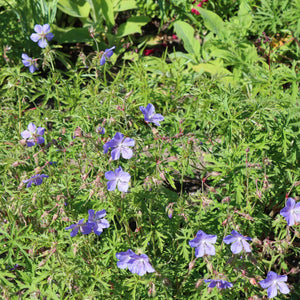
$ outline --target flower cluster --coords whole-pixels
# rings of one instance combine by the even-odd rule
[[[35,33],[31,34],[30,38],[33,42],[37,42],[39,47],[44,48],[48,45],[48,41],[50,41],[54,37],[53,33],[50,32],[50,26],[51,25],[47,24],[42,25],[36,24],[34,28]],[[25,53],[23,53],[22,56],[22,62],[26,68],[27,67],[28,67],[30,72],[33,73],[37,70],[38,70],[38,66],[37,59],[34,59],[30,57]]]
[[[212,288],[216,287],[220,289],[224,289],[233,287],[233,284],[227,281],[223,280],[218,280],[208,279],[203,281],[205,281],[205,283],[209,283],[208,287],[211,288]]]
[[[216,244],[217,236],[215,235],[208,235],[200,229],[197,233],[195,238],[189,242],[189,245],[194,248],[196,248],[195,253],[196,258],[201,257],[205,255],[215,255],[215,248],[212,244]],[[232,229],[231,235],[229,235],[224,238],[224,243],[228,244],[232,243],[231,247],[231,251],[235,254],[239,253],[243,250],[246,252],[251,252],[250,245],[245,240],[253,240],[249,237],[245,237],[236,231]]]
[[[92,209],[91,208],[88,212],[89,215],[88,220],[85,224],[83,219],[82,219],[76,223],[69,226],[65,228],[67,230],[72,229],[70,236],[73,237],[77,235],[79,231],[79,229],[82,234],[90,234],[93,230],[96,235],[100,235],[103,231],[104,228],[108,228],[110,226],[109,222],[105,219],[102,219],[106,216],[106,212],[105,209],[96,212]]]
[[[155,272],[155,270],[151,265],[149,262],[149,257],[145,254],[138,255],[134,253],[131,249],[129,249],[125,252],[120,252],[116,254],[116,258],[120,261],[117,262],[117,266],[122,269],[128,268],[131,273],[135,273],[141,276],[142,276],[147,273],[151,273]]]

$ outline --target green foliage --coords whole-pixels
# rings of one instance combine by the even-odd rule
[[[142,3],[138,1],[41,1],[32,9],[33,1],[1,1],[1,26],[7,25],[1,43],[3,49],[0,73],[1,98],[0,127],[0,276],[1,297],[5,299],[148,299],[245,299],[266,297],[267,292],[258,284],[270,270],[282,275],[287,274],[290,293],[286,296],[279,294],[278,298],[299,299],[297,258],[299,254],[299,223],[289,227],[279,211],[285,206],[285,197],[292,197],[299,202],[300,182],[299,164],[300,150],[299,71],[296,10],[299,1],[264,1],[261,5],[256,1],[210,1],[198,9],[201,15],[193,15],[190,11],[192,4],[187,1],[162,1]],[[176,41],[164,51],[147,56],[134,51],[134,61],[120,59],[130,57],[132,48],[121,47],[128,44],[142,50],[147,45],[150,36],[144,36],[144,27],[153,15],[160,18],[160,31],[167,24],[166,35],[177,34]],[[65,228],[88,216],[88,209],[106,210],[110,226],[99,236],[93,234],[72,236]],[[156,273],[139,276],[117,267],[116,253],[127,250],[147,254]],[[131,159],[112,160],[109,153],[103,154],[103,146],[117,131],[135,140],[134,155]],[[195,258],[195,251],[189,244],[199,230],[218,236],[215,255]],[[104,172],[120,167],[131,175],[129,192],[108,191]],[[28,38],[33,31],[34,22],[51,24],[56,40],[42,51]],[[234,230],[252,238],[251,252],[234,255],[222,239]],[[28,148],[21,135],[30,122],[45,128],[45,143]],[[145,121],[139,107],[151,103],[165,119],[159,127]],[[26,49],[39,58],[39,71],[32,74],[21,63],[20,56]],[[208,289],[204,279],[223,279],[233,283],[233,289]],[[42,184],[27,188],[23,181],[36,174],[48,174]],[[116,53],[100,67],[101,50],[115,46]],[[262,29],[268,34],[283,34],[278,38],[262,36]],[[285,33],[294,39],[281,45]],[[99,50],[95,51],[90,47],[92,38]],[[98,134],[98,126],[105,127],[105,134]],[[279,11],[284,14],[282,20],[277,19]],[[27,12],[19,24],[16,20]],[[59,43],[73,43],[68,47]]]

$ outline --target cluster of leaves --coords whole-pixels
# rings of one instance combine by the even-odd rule
[[[185,1],[158,1],[162,23],[172,16],[179,16],[172,25],[187,52],[167,52],[161,57],[135,55],[133,63],[116,64],[116,56],[126,51],[120,46],[131,41],[149,19],[134,1],[38,1],[39,5],[33,6],[34,1],[15,1],[5,4],[4,16],[28,14],[18,26],[12,17],[8,27],[19,31],[22,26],[24,41],[4,57],[5,66],[0,72],[2,110],[0,132],[0,193],[0,283],[3,298],[95,299],[144,298],[208,299],[214,297],[226,299],[254,299],[267,294],[258,283],[272,270],[277,274],[287,275],[291,299],[300,297],[296,278],[300,267],[295,265],[299,254],[299,225],[287,226],[287,221],[279,213],[285,205],[286,195],[299,201],[299,66],[294,58],[298,52],[295,12],[285,15],[284,23],[259,27],[276,21],[276,11],[264,15],[268,22],[261,23],[261,7],[254,1],[237,1],[230,7],[228,1],[210,1],[198,8],[200,15],[191,14],[192,4]],[[21,65],[21,53],[28,49],[32,55],[41,52],[30,44],[29,37],[35,24],[51,24],[57,46],[43,50],[43,72],[31,74]],[[106,218],[110,225],[101,235],[78,235],[73,237],[65,230],[92,211],[106,211]],[[118,268],[116,254],[128,250],[146,254],[156,272],[141,277]],[[116,55],[101,68],[99,50],[90,56],[83,53],[78,58],[69,60],[60,45],[73,42],[86,42],[92,45],[91,41],[102,49],[116,45]],[[102,147],[115,136],[117,131],[135,140],[134,155],[129,159],[111,160]],[[198,258],[190,244],[199,230],[217,236],[215,254]],[[131,175],[130,187],[127,193],[107,189],[106,171],[122,167]],[[232,229],[252,238],[251,251],[234,255],[223,241]],[[146,123],[139,108],[153,102],[157,111],[165,117],[159,128]],[[30,147],[20,140],[29,136],[23,132],[30,122],[47,129],[38,131],[44,138]],[[285,32],[293,38],[293,42],[275,46],[272,34]],[[120,25],[117,14],[129,11],[137,13]],[[265,36],[254,43],[250,35],[262,36],[253,30],[265,30]],[[47,174],[35,185],[27,179],[39,174]],[[298,2],[273,2],[283,7],[294,7]],[[208,289],[206,285],[222,287],[227,281],[228,290]],[[11,45],[9,35],[5,39],[5,45]],[[65,66],[59,68],[58,56]],[[148,42],[141,42],[138,47],[143,48]],[[117,34],[112,33],[117,24]],[[271,1],[263,1],[266,7]]]

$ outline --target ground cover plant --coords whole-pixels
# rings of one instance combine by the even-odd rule
[[[300,0],[286,1],[228,1],[179,1],[15,0],[0,2],[0,23],[2,27],[0,82],[1,86],[0,141],[0,276],[1,298],[6,299],[299,299],[300,185],[299,160],[299,100]]]

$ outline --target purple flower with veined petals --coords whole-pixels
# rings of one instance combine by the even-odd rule
[[[44,48],[48,45],[47,40],[50,41],[54,36],[50,31],[50,25],[48,24],[40,25],[38,24],[34,26],[34,31],[37,33],[32,33],[30,37],[30,39],[34,42],[38,42],[38,46],[42,48]]]
[[[91,208],[88,212],[89,215],[88,222],[89,223],[93,224],[92,227],[93,230],[96,235],[100,235],[103,231],[104,228],[108,228],[110,226],[109,222],[105,219],[102,219],[105,217],[106,213],[105,209],[96,212],[92,209]]]
[[[138,255],[134,253],[131,249],[129,249],[125,252],[121,252],[116,254],[116,258],[120,260],[117,262],[117,266],[122,269],[128,268],[131,273],[135,273],[141,276],[142,276],[147,273],[145,272],[151,273],[155,272],[155,269],[150,264],[148,256],[145,254]]]
[[[119,159],[121,154],[124,159],[130,159],[133,155],[133,151],[128,147],[132,147],[136,144],[135,143],[134,139],[128,138],[123,139],[124,135],[119,132],[117,132],[113,138],[109,141],[103,145],[104,153],[104,154],[108,152],[109,148],[111,148],[112,149],[111,154],[112,159],[115,160]]]
[[[223,280],[216,280],[212,279],[203,280],[206,282],[204,283],[211,283],[207,286],[210,288],[212,288],[216,287],[220,289],[224,289],[233,287],[233,284],[227,281]]]
[[[215,255],[215,248],[212,244],[216,243],[217,237],[216,235],[208,235],[204,232],[201,230],[199,230],[196,235],[196,236],[193,240],[189,241],[189,245],[194,248],[196,248],[195,251],[195,255],[198,259],[198,257],[202,257],[205,255]]]
[[[135,255],[135,253],[130,249],[129,249],[125,252],[121,252],[116,254],[116,257],[119,261],[117,263],[118,268],[123,269],[127,268],[128,267],[128,263]]]
[[[164,117],[160,114],[155,114],[155,108],[151,103],[149,104],[148,104],[146,108],[142,106],[139,107],[140,111],[144,114],[144,118],[146,122],[151,122],[158,126],[160,126],[160,122],[164,120]]]
[[[271,271],[267,273],[267,278],[259,282],[259,283],[263,289],[267,289],[268,297],[270,299],[276,296],[277,294],[277,289],[279,289],[282,294],[288,294],[290,291],[288,287],[285,282],[287,281],[287,276],[285,275],[277,275],[275,272]]]
[[[65,228],[65,230],[73,229],[72,230],[69,236],[73,237],[77,235],[79,230],[83,234],[87,234],[91,233],[92,230],[94,225],[96,224],[92,223],[83,223],[84,221],[84,219],[82,219],[77,223],[73,224],[68,227]]]
[[[147,255],[145,254],[138,255],[134,254],[131,259],[128,263],[128,268],[131,273],[135,273],[141,276],[142,276],[147,273],[145,272],[151,273],[155,272],[155,270],[151,265],[149,262],[149,259]]]
[[[112,56],[113,55],[113,51],[115,48],[115,46],[112,47],[108,49],[105,49],[104,53],[103,53],[101,58],[100,60],[100,64],[101,66],[105,64],[106,60]]]
[[[294,199],[292,198],[288,198],[286,204],[286,206],[280,211],[280,215],[281,215],[286,219],[288,227],[289,226],[293,226],[296,222],[300,222],[300,202],[296,203]]]
[[[120,167],[113,171],[109,171],[105,173],[105,178],[110,181],[107,182],[107,190],[110,191],[114,191],[117,186],[118,188],[118,190],[122,192],[126,192],[128,191],[129,183],[131,177],[129,173],[123,171],[121,167]]]
[[[231,235],[226,236],[223,240],[226,244],[228,244],[232,243],[231,247],[231,251],[235,254],[236,254],[240,253],[244,248],[245,252],[251,252],[250,246],[248,242],[246,242],[247,240],[251,241],[252,240],[250,237],[246,237],[234,230],[232,230]]]
[[[44,135],[45,129],[46,128],[40,127],[36,128],[35,124],[31,123],[29,123],[28,128],[29,129],[22,132],[21,131],[21,136],[25,139],[27,139],[27,146],[30,147],[35,145],[35,143],[39,144],[43,144],[44,142],[44,138],[41,136]]]
[[[27,54],[23,53],[22,56],[22,63],[23,63],[25,67],[29,67],[29,71],[32,73],[34,73],[37,69],[38,71],[38,68],[37,59],[34,59],[28,56]]]
[[[27,183],[26,187],[28,188],[31,187],[31,186],[33,182],[35,185],[41,185],[43,181],[43,178],[47,178],[50,176],[43,174],[39,174],[32,176],[30,179],[24,180],[23,179],[23,183]]]

